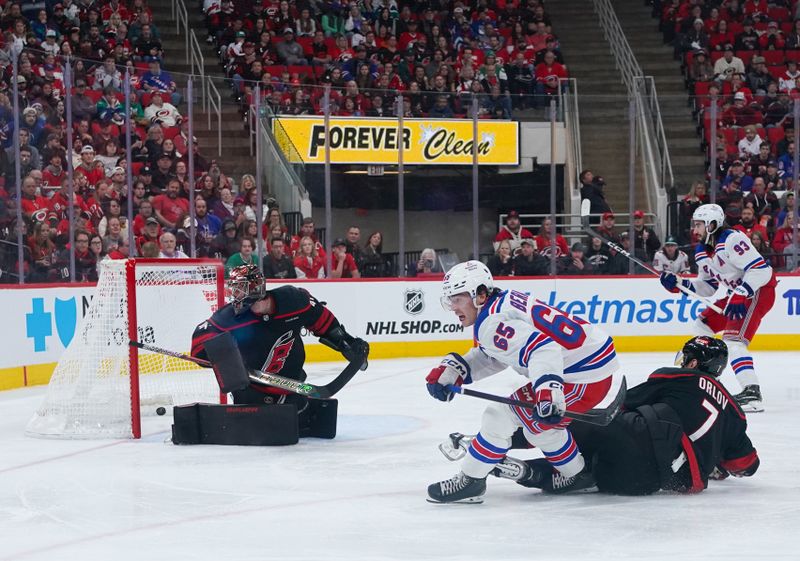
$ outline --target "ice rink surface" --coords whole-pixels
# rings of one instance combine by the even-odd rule
[[[170,417],[147,417],[142,441],[54,441],[24,437],[24,426],[43,397],[44,387],[0,392],[0,560],[149,560],[293,559],[326,560],[435,559],[591,561],[595,559],[700,560],[800,559],[796,533],[800,527],[800,455],[796,444],[800,420],[800,373],[797,353],[758,353],[755,357],[768,412],[749,416],[749,433],[761,457],[761,468],[753,478],[711,482],[708,490],[696,496],[660,495],[637,498],[591,495],[552,497],[491,477],[483,505],[435,505],[425,502],[427,484],[452,476],[459,466],[446,460],[436,447],[451,431],[476,432],[485,402],[460,395],[451,403],[435,402],[425,391],[424,378],[436,359],[376,360],[340,392],[338,437],[332,441],[306,439],[296,446],[279,448],[175,446],[168,442]],[[621,362],[630,386],[644,379],[655,367],[671,364],[673,354],[621,354]],[[508,371],[474,385],[475,389],[509,394],[523,379]],[[340,364],[307,364],[311,382],[323,383],[341,368]],[[730,389],[739,391],[731,373],[722,378]],[[535,457],[536,451],[515,451],[518,457]]]

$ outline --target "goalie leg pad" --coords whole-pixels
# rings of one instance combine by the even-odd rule
[[[172,427],[172,440],[174,444],[208,444],[231,445],[275,446],[296,444],[299,439],[298,414],[296,405],[218,405],[199,403],[173,407],[174,423]]]
[[[245,366],[236,341],[230,332],[225,332],[205,342],[205,349],[210,361],[213,365],[213,369],[222,392],[227,393],[243,389],[249,385],[249,377],[248,370]]]
[[[307,408],[299,414],[300,437],[313,437],[327,439],[333,439],[336,435],[338,404],[338,400],[334,399],[321,400],[309,399]]]

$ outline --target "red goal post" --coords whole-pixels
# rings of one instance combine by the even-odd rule
[[[75,337],[60,359],[50,381],[45,399],[26,429],[27,435],[56,438],[141,438],[142,415],[154,415],[160,406],[170,411],[172,406],[186,403],[223,401],[212,372],[180,359],[144,351],[128,344],[131,339],[188,354],[193,329],[225,303],[224,272],[220,261],[201,259],[136,259],[108,260],[101,263],[100,277],[86,314],[78,326]]]

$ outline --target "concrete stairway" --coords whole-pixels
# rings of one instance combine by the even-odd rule
[[[692,182],[704,178],[705,168],[705,159],[701,150],[691,109],[688,105],[688,96],[679,62],[674,60],[672,47],[664,44],[655,19],[651,15],[652,8],[640,0],[614,0],[613,5],[629,43],[645,75],[653,76],[656,85],[667,142],[672,164],[675,183],[679,193],[687,192]]]
[[[552,2],[547,4],[547,8],[553,19],[555,32],[558,36],[570,76],[577,79],[578,85],[583,167],[592,170],[595,175],[601,175],[606,181],[605,195],[612,209],[618,213],[628,213],[629,157],[629,137],[627,92],[594,12],[591,0],[573,0],[569,2]],[[637,208],[645,208],[645,194],[637,157],[637,167],[635,197]]]
[[[218,161],[224,174],[232,178],[238,185],[244,173],[255,174],[255,158],[250,155],[250,138],[238,106],[232,99],[230,87],[224,82],[222,69],[215,48],[205,43],[207,34],[202,9],[202,3],[194,0],[186,0],[190,28],[194,28],[203,53],[205,65],[204,71],[207,76],[212,76],[221,97],[222,127],[222,156],[218,155],[218,129],[216,112],[212,112],[210,128],[208,122],[208,114],[203,112],[200,96],[200,85],[196,78],[193,84],[195,103],[193,108],[194,126],[194,134],[198,140],[200,153],[208,160],[214,159]],[[150,0],[148,4],[153,12],[153,19],[159,30],[165,55],[165,67],[172,75],[181,92],[185,95],[187,79],[192,67],[186,62],[185,36],[176,34],[176,26],[171,14],[171,0]],[[185,101],[179,109],[184,116],[187,112]]]

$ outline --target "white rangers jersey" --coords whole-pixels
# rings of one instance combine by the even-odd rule
[[[511,290],[501,292],[491,297],[481,308],[474,326],[474,337],[478,346],[470,350],[464,357],[470,368],[469,381],[474,381],[492,375],[510,367],[533,382],[545,374],[555,374],[563,377],[565,383],[584,384],[602,380],[613,374],[619,367],[612,339],[598,327],[533,298],[530,294]]]
[[[685,252],[678,250],[674,259],[670,259],[667,255],[665,251],[662,249],[655,253],[652,264],[653,269],[659,272],[671,272],[677,274],[688,273],[690,269],[688,256]]]
[[[729,293],[741,285],[751,297],[757,290],[771,282],[776,283],[772,268],[759,252],[754,249],[750,240],[743,232],[728,229],[720,234],[713,251],[709,253],[707,246],[700,244],[696,247],[695,258],[698,268],[698,277],[691,281],[696,293],[705,296],[712,296],[721,284]]]

